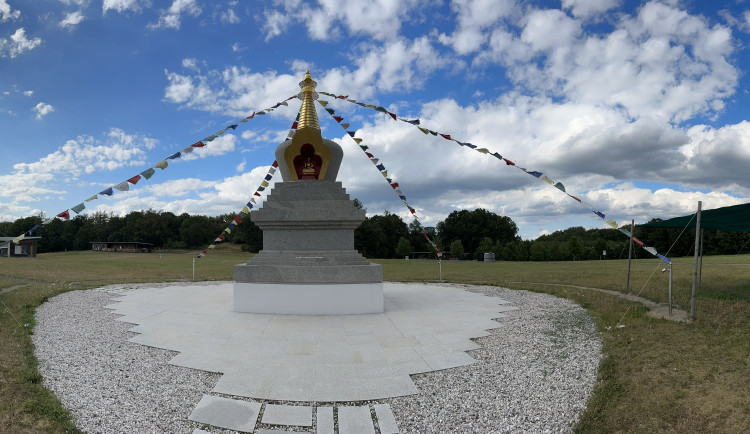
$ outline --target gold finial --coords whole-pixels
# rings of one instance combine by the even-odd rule
[[[309,70],[307,70],[304,78],[299,84],[301,91],[298,95],[299,98],[303,100],[302,106],[300,112],[300,119],[298,123],[298,130],[310,128],[320,131],[320,128],[314,101],[318,98],[318,94],[315,90],[317,83],[311,77]]]

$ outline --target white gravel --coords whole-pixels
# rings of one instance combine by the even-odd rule
[[[591,317],[580,307],[569,301],[542,294],[494,287],[466,286],[467,290],[507,300],[519,308],[499,320],[501,326],[488,336],[476,340],[482,348],[467,352],[479,362],[469,366],[411,376],[421,392],[415,395],[377,401],[390,404],[402,432],[492,433],[497,432],[567,432],[573,426],[584,409],[594,385],[601,356],[601,340]],[[73,291],[55,297],[37,309],[34,342],[40,370],[46,384],[71,412],[78,428],[91,433],[192,433],[195,425],[186,419],[203,395],[210,392],[220,375],[168,365],[167,361],[176,353],[127,342],[134,334],[126,331],[133,325],[115,321],[116,315],[102,307],[113,302],[114,295],[105,291]],[[149,284],[128,286],[160,286]]]

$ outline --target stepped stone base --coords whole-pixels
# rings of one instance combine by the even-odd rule
[[[369,262],[354,249],[353,231],[365,218],[365,212],[354,207],[340,182],[326,181],[297,181],[277,183],[261,209],[251,214],[251,220],[263,230],[264,249],[246,263],[234,266],[234,311],[241,312],[285,314],[362,314],[383,312],[382,266]]]

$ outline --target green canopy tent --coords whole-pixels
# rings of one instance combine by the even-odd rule
[[[700,227],[703,229],[713,229],[725,231],[745,232],[750,231],[750,203],[701,211],[701,220]],[[663,228],[671,228],[696,227],[696,221],[695,214],[685,216],[677,217],[662,221],[638,225],[642,227]]]
[[[693,277],[691,309],[691,319],[695,319],[696,286],[700,288],[700,277],[702,273],[703,229],[707,228],[725,231],[745,232],[750,231],[750,203],[719,208],[705,211],[700,210],[703,202],[699,201],[697,213],[681,217],[677,217],[663,221],[644,224],[640,227],[667,228],[678,228],[689,227],[696,228],[694,270]]]

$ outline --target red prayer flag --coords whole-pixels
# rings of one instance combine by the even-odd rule
[[[295,121],[292,126],[291,129],[297,129],[298,127],[298,123],[299,122]]]
[[[235,220],[238,224],[242,222],[242,219],[238,216],[237,215],[234,219],[234,222]]]
[[[202,254],[207,255],[208,254],[207,251],[203,250],[205,251],[202,251]]]
[[[258,196],[259,197],[261,196],[259,192],[256,191],[254,194],[254,196]]]
[[[369,158],[375,158],[374,155],[368,152],[366,152],[366,154],[368,157]]]
[[[255,112],[254,112],[249,116],[244,119],[247,120],[251,119],[255,116]]]
[[[416,211],[416,210],[412,208],[410,208],[410,211],[413,215]]]
[[[632,240],[638,244],[639,246],[644,247],[644,243],[637,239],[638,238],[632,237]]]
[[[344,99],[348,98],[348,95],[340,95],[335,97],[338,99]]]
[[[515,166],[515,163],[505,158],[501,158],[505,161],[506,165],[513,166]]]
[[[141,179],[141,176],[139,175],[137,175],[127,180],[127,182],[128,182],[134,185]]]
[[[277,168],[278,168],[278,162],[276,161],[274,161],[272,165],[272,167]]]
[[[440,133],[440,135],[444,138],[448,140],[452,140],[451,136],[448,134],[444,134]]]
[[[570,195],[569,196],[579,202],[581,202],[581,199],[578,198],[574,196]]]
[[[397,183],[392,183],[391,185],[393,189],[395,189],[399,187],[399,184]]]
[[[195,143],[190,146],[198,148],[200,147],[204,147],[206,145],[201,141],[199,141]]]
[[[57,215],[56,217],[58,217],[62,218],[66,220],[69,220],[70,218],[69,210],[67,210]]]
[[[395,120],[397,120],[397,116],[393,113],[389,112],[385,112],[389,115]]]
[[[336,121],[340,123],[342,120],[343,122],[343,117],[337,116],[333,116],[333,117]]]

